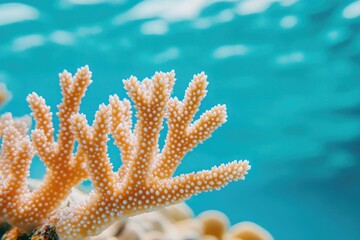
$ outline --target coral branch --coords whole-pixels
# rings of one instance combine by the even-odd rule
[[[88,125],[85,115],[79,114],[72,117],[72,126],[74,133],[85,153],[90,178],[95,189],[90,195],[88,200],[69,207],[60,213],[57,219],[56,228],[62,239],[79,239],[86,236],[98,234],[117,219],[132,216],[176,203],[187,199],[196,194],[221,188],[231,181],[242,180],[250,168],[247,161],[237,161],[227,164],[223,164],[210,170],[187,174],[172,178],[171,177],[184,155],[199,143],[209,137],[214,130],[226,121],[226,108],[222,105],[218,105],[207,111],[196,121],[191,124],[193,118],[198,109],[201,101],[206,95],[206,76],[202,73],[195,76],[186,92],[184,100],[170,99],[170,95],[175,81],[174,72],[167,73],[157,72],[152,79],[146,79],[141,82],[134,77],[124,81],[125,88],[135,105],[137,121],[133,133],[131,119],[131,106],[127,100],[120,101],[116,95],[109,98],[109,106],[101,105],[96,115],[92,127]],[[112,166],[106,153],[107,149],[106,145],[109,132],[113,135],[115,142],[121,152],[122,165],[116,175],[112,170]],[[169,130],[163,151],[159,155],[158,142],[163,119],[167,114]]]
[[[34,117],[36,124],[35,128],[39,130],[42,130],[46,138],[46,142],[53,143],[54,141],[53,134],[54,130],[52,122],[52,114],[50,111],[50,107],[46,105],[45,99],[39,96],[35,93],[33,93],[28,95],[27,100],[29,104],[29,106],[32,111],[32,116]]]
[[[245,176],[250,168],[248,161],[244,161],[234,161],[227,164],[223,164],[218,167],[214,167],[210,170],[205,170],[195,173],[186,174],[181,176],[172,178],[169,180],[162,180],[158,188],[163,189],[177,189],[181,194],[176,196],[171,199],[169,198],[164,198],[171,203],[178,202],[187,199],[192,195],[197,194],[201,192],[210,191],[214,189],[219,189],[227,184],[232,181],[239,180],[243,180]]]
[[[200,105],[201,101],[206,95],[206,88],[208,84],[205,73],[200,73],[202,74],[195,75],[186,91],[184,99],[182,102],[176,98],[169,100],[167,108],[168,112],[167,116],[168,120],[167,124],[169,129],[167,136],[165,145],[162,151],[159,155],[153,168],[152,175],[161,179],[165,179],[172,176],[180,162],[186,154],[198,144],[210,137],[213,131],[214,131],[226,121],[226,107],[223,105],[216,106],[202,114],[199,120],[195,121],[194,125],[190,125]]]
[[[158,143],[159,133],[162,127],[166,104],[170,96],[174,80],[173,75],[159,72],[150,80],[146,78],[142,84],[133,77],[126,81],[124,81],[125,89],[128,89],[128,94],[135,104],[135,107],[137,111],[137,122],[134,133],[137,141],[136,148],[136,155],[129,171],[130,177],[138,186],[143,185],[146,180],[151,163],[158,150]]]
[[[5,219],[6,211],[9,204],[8,199],[15,197],[9,195],[10,190],[15,191],[22,191],[26,182],[32,154],[32,150],[27,136],[25,136],[31,122],[27,116],[16,119],[15,120],[9,112],[0,117],[0,135],[2,138],[2,143],[0,157],[0,221]],[[24,193],[26,193],[25,189]]]
[[[71,122],[70,121],[71,116],[79,111],[79,106],[80,106],[82,97],[84,96],[88,86],[92,83],[91,78],[92,74],[89,70],[88,65],[79,69],[71,81],[71,75],[65,70],[63,73],[59,74],[60,80],[60,85],[62,89],[63,94],[63,98],[61,103],[58,107],[59,111],[57,114],[59,118],[60,123],[58,137],[58,144],[59,146],[58,151],[59,157],[59,161],[62,161],[62,158],[67,158],[71,157],[75,140],[74,135],[70,133]]]
[[[9,186],[11,186],[12,190],[24,192],[28,192],[27,185],[27,180],[29,173],[30,164],[32,159],[34,155],[34,153],[29,137],[25,137],[22,139],[16,144],[18,149],[16,149],[16,151],[14,161],[11,165],[10,170],[10,176],[11,176],[8,181]],[[8,192],[11,191],[9,187]]]
[[[135,149],[135,140],[134,136],[131,131],[132,131],[131,108],[130,102],[126,99],[120,101],[117,95],[109,97],[109,100],[112,112],[112,116],[111,133],[114,138],[116,146],[120,149],[121,153],[122,165],[119,169],[118,174],[120,178],[124,177],[126,169],[127,169],[130,162],[133,156]]]
[[[207,79],[206,81],[207,77],[203,72],[197,75],[194,75],[193,80],[190,82],[188,87],[185,93],[185,96],[183,102],[182,112],[181,117],[182,115],[182,123],[186,126],[190,124],[196,113],[197,112],[202,100],[205,98],[207,92],[206,88],[208,84]]]
[[[70,116],[78,111],[81,100],[90,82],[91,73],[87,66],[79,69],[73,79],[66,71],[60,75],[60,84],[62,88],[63,97],[63,101],[59,106],[59,112],[60,128],[58,136],[58,142],[55,142],[53,134],[54,130],[52,122],[52,113],[49,106],[46,105],[45,99],[39,96],[35,92],[26,97],[36,123],[35,130],[32,131],[32,142],[25,135],[28,129],[29,121],[25,118],[21,120],[13,120],[10,114],[4,115],[0,121],[1,134],[3,135],[1,158],[1,177],[2,183],[0,195],[1,202],[6,203],[1,206],[2,212],[1,218],[5,218],[8,223],[17,227],[24,231],[31,231],[35,228],[40,226],[46,222],[53,211],[57,209],[71,191],[71,188],[75,186],[88,176],[85,167],[85,156],[81,147],[74,156],[72,152],[74,147],[75,139],[70,129]],[[42,185],[34,191],[30,192],[27,186],[27,178],[29,174],[29,167],[34,154],[33,147],[47,168],[47,172]]]
[[[88,159],[87,163],[89,174],[96,192],[102,196],[114,191],[115,179],[115,175],[112,170],[112,166],[107,153],[107,148],[108,134],[110,131],[110,123],[111,111],[110,107],[101,104],[96,114],[92,129],[89,127],[84,115],[75,115],[72,120],[73,129],[81,145],[85,151]]]

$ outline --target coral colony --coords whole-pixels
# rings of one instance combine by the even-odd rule
[[[91,125],[87,121],[85,115],[78,113],[81,100],[91,82],[91,73],[87,65],[79,69],[74,77],[66,71],[60,74],[60,82],[63,98],[57,114],[60,122],[59,132],[55,141],[51,112],[44,99],[35,93],[30,94],[27,98],[36,126],[28,136],[29,118],[15,119],[8,113],[3,115],[0,120],[0,135],[2,139],[0,166],[0,221],[6,222],[24,232],[28,232],[45,225],[52,225],[61,239],[81,239],[87,236],[97,235],[117,220],[137,215],[181,202],[199,193],[221,188],[231,181],[242,180],[250,168],[248,161],[234,161],[208,170],[172,177],[182,158],[198,144],[211,136],[212,132],[226,121],[226,109],[224,105],[218,105],[202,114],[199,119],[193,122],[194,117],[202,100],[206,96],[207,76],[203,73],[194,76],[186,91],[183,102],[170,96],[175,82],[174,72],[163,73],[158,71],[151,79],[139,81],[133,76],[123,82],[128,94],[135,106],[137,122],[133,128],[131,104],[127,99],[120,100],[118,96],[110,96],[108,105],[101,104]],[[36,190],[30,191],[28,186],[29,166],[36,153],[44,163],[47,170],[41,185]],[[90,179],[94,188],[85,201],[65,206],[61,204],[70,193],[72,188],[86,179]],[[107,153],[108,134],[112,134],[116,146],[120,149],[122,164],[118,171],[114,172]],[[158,141],[164,118],[167,119],[168,130],[165,146],[159,151]],[[74,141],[78,141],[78,148],[74,152]]]

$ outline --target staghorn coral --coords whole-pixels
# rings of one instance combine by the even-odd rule
[[[88,124],[85,115],[78,113],[80,101],[91,81],[91,73],[86,65],[79,70],[73,79],[65,70],[60,76],[60,85],[62,89],[63,100],[59,107],[60,128],[57,143],[54,139],[50,108],[46,106],[45,100],[34,93],[29,95],[28,100],[36,122],[36,127],[31,134],[31,140],[26,134],[27,126],[18,123],[9,115],[4,115],[1,127],[2,138],[1,167],[0,205],[2,209],[1,218],[11,224],[27,232],[48,223],[54,225],[61,239],[80,239],[87,236],[98,234],[117,220],[157,209],[183,201],[198,193],[221,188],[231,181],[243,179],[250,167],[247,161],[235,161],[209,170],[172,177],[182,158],[198,144],[210,137],[213,131],[226,121],[226,109],[224,105],[218,105],[202,114],[199,119],[193,122],[193,118],[206,94],[207,81],[204,73],[195,75],[187,90],[183,101],[170,97],[175,81],[174,72],[165,73],[157,72],[152,79],[146,79],[141,82],[134,77],[124,81],[125,88],[135,105],[137,122],[133,128],[131,106],[128,100],[121,100],[115,95],[110,97],[108,105],[101,104],[92,125]],[[32,157],[36,153],[44,162],[48,170],[43,183],[37,190],[29,191],[27,185],[27,178]],[[91,180],[94,189],[86,200],[73,205],[60,208],[60,204],[67,196],[72,188],[87,177]],[[115,143],[121,152],[122,165],[117,172],[113,171],[107,152],[108,134],[112,134]],[[167,118],[168,131],[165,145],[160,152],[158,145],[159,135],[164,118]],[[75,138],[79,143],[77,151],[73,154]]]
[[[0,191],[0,200],[1,218],[5,219],[8,223],[21,229],[26,232],[30,231],[44,224],[52,212],[57,209],[70,192],[72,187],[78,184],[87,177],[84,161],[84,154],[80,148],[74,156],[73,152],[75,139],[70,129],[70,116],[78,111],[81,100],[85,93],[87,86],[91,83],[89,69],[85,67],[78,70],[77,74],[72,78],[70,74],[65,71],[59,75],[63,96],[62,103],[58,106],[59,110],[58,114],[60,123],[57,142],[55,142],[53,134],[52,114],[44,99],[35,93],[30,94],[27,99],[36,123],[35,129],[31,134],[31,139],[27,136],[28,126],[24,119],[14,120],[10,114],[4,114],[0,120],[0,128],[2,139],[2,143],[0,159],[1,170],[0,177],[1,182]],[[34,191],[29,190],[27,181],[31,160],[36,152],[46,167],[47,171],[41,186]]]

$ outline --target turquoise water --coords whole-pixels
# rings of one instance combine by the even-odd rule
[[[80,109],[90,119],[100,103],[107,102],[108,95],[115,93],[125,96],[121,80],[133,75],[142,78],[153,75],[154,71],[175,69],[177,78],[174,95],[181,97],[193,74],[205,71],[210,82],[208,96],[200,109],[205,110],[218,103],[225,103],[228,108],[229,121],[208,140],[185,158],[177,173],[183,173],[206,168],[236,159],[249,159],[253,168],[245,181],[231,184],[222,191],[202,194],[187,201],[197,213],[207,209],[219,209],[229,216],[232,223],[247,220],[256,222],[270,231],[276,239],[360,239],[360,31],[360,1],[328,0],[268,0],[224,1],[189,0],[178,1],[152,0],[146,2],[118,0],[62,0],[55,3],[48,1],[0,1],[0,81],[5,82],[13,94],[13,99],[0,112],[10,111],[17,116],[30,113],[24,98],[33,90],[45,97],[54,110],[61,99],[57,76],[64,68],[74,73],[78,67],[88,64],[93,72],[93,82]],[[44,172],[43,164],[36,159],[32,164],[31,177],[41,178]],[[115,166],[119,166],[118,152],[110,142],[110,155]]]

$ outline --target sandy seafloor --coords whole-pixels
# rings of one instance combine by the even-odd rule
[[[65,68],[72,72],[78,67],[88,64],[93,72],[93,82],[80,109],[91,121],[98,104],[107,101],[108,95],[116,93],[125,98],[121,80],[133,74],[143,79],[158,70],[167,71],[175,68],[177,79],[174,94],[182,98],[185,89],[193,74],[205,70],[210,80],[208,96],[201,106],[203,111],[218,103],[227,103],[229,119],[227,123],[202,145],[186,156],[177,174],[203,169],[235,159],[249,159],[253,168],[244,182],[233,183],[219,192],[205,193],[191,199],[187,202],[197,213],[209,209],[217,209],[226,213],[233,223],[246,220],[256,222],[271,232],[276,239],[360,239],[360,1],[336,0],[260,0],[228,1],[187,0],[179,1],[151,0],[145,2],[105,0],[17,1],[0,1],[0,81],[5,82],[13,94],[13,99],[0,112],[10,111],[17,116],[29,113],[25,98],[28,93],[35,91],[46,98],[53,110],[61,99],[57,74]],[[42,164],[37,158],[31,166],[31,177],[41,178],[45,172]],[[110,152],[115,168],[119,166],[118,150],[109,142]],[[164,130],[161,145],[164,140]]]

